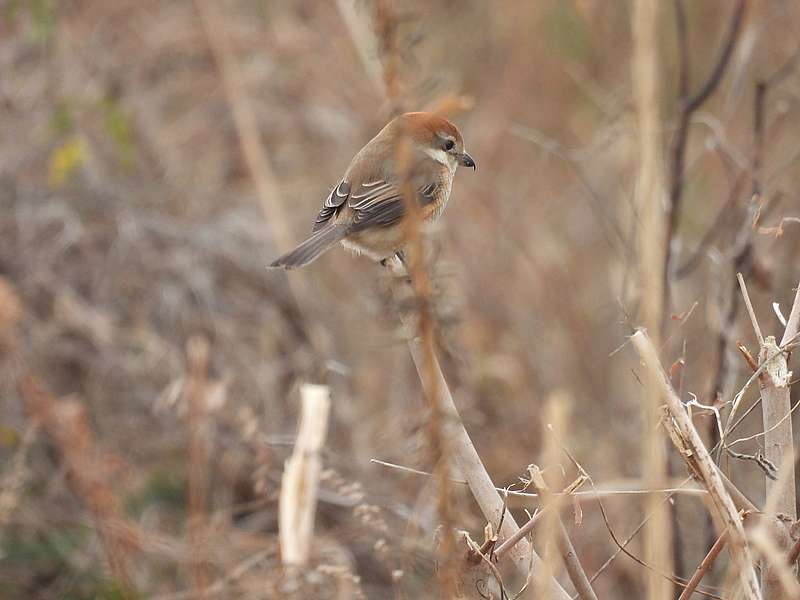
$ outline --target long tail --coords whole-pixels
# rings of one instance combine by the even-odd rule
[[[304,266],[310,263],[342,239],[347,235],[347,228],[341,225],[330,225],[315,233],[291,251],[281,256],[269,265],[272,268],[282,268],[288,270]]]

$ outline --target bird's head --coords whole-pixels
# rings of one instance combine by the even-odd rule
[[[433,159],[447,166],[453,171],[460,165],[468,167],[477,168],[474,161],[464,148],[464,143],[461,133],[455,125],[446,119],[435,114],[424,112],[410,112],[399,116],[396,120],[405,133],[422,151]]]

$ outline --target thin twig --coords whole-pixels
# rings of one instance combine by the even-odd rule
[[[721,534],[698,566],[694,573],[681,594],[678,600],[689,600],[689,599],[705,575],[711,568],[714,562],[723,549],[727,542],[728,536],[726,531]]]
[[[743,277],[741,273],[737,273],[737,278],[743,297],[747,311],[751,321],[752,326],[756,335],[760,345],[763,345],[764,339],[759,326]]]
[[[568,574],[581,600],[597,600],[597,597],[582,566],[559,513],[559,498],[549,496],[546,490],[539,490],[543,495],[542,500],[544,505],[542,510],[546,510],[552,503],[552,510],[556,512],[553,516],[555,521],[555,538]]]
[[[616,558],[619,554],[623,553],[639,564],[676,585],[683,586],[687,582],[676,575],[658,570],[640,559],[627,550],[627,546],[646,525],[654,513],[648,513],[645,517],[625,541],[620,543],[612,528],[602,500],[597,496],[597,503],[607,530],[612,539],[617,546],[617,550],[594,574],[588,581],[594,582]],[[588,481],[593,490],[598,490],[591,476],[577,460],[562,441],[558,439],[557,433],[550,429],[564,453],[575,467],[582,478]],[[675,493],[674,491],[669,491],[660,502],[664,505],[671,501]],[[691,476],[683,481],[680,485],[681,488],[693,480]],[[712,598],[719,598],[716,595],[703,591],[698,592]]]
[[[504,555],[520,541],[528,535],[533,529],[537,523],[541,520],[544,510],[540,510],[533,515],[518,531],[508,538],[494,550],[494,555],[499,560]]]
[[[620,554],[624,554],[638,564],[662,578],[678,586],[684,586],[686,581],[678,576],[655,568],[635,555],[626,548],[631,542],[646,525],[648,521],[652,518],[654,513],[650,512],[645,517],[634,530],[622,543],[617,537],[611,526],[606,509],[601,499],[598,497],[597,502],[605,526],[617,548],[615,552],[593,575],[589,580],[593,583]],[[673,498],[673,492],[665,496],[661,501],[662,505],[666,505]],[[711,598],[720,598],[712,593],[698,590],[699,593]],[[593,480],[589,478],[590,485],[594,487]],[[685,482],[689,482],[692,478],[688,478]]]
[[[792,416],[796,409],[800,406],[800,402],[794,404],[789,411],[785,414],[775,423],[767,429],[752,435],[737,439],[731,442],[726,442],[726,446],[729,448],[741,443],[754,440],[764,436],[774,430]]]
[[[662,493],[692,495],[706,495],[708,490],[698,487],[689,488],[681,487],[646,489],[604,489],[600,488],[588,491],[554,492],[553,496],[569,496],[580,497],[589,499],[618,496],[635,495],[644,495],[656,493]],[[415,475],[431,477],[433,473],[373,458],[370,462],[382,466]],[[495,487],[497,491],[510,497],[528,498],[533,499],[539,498],[539,494],[532,492],[524,492],[512,490],[505,488]],[[467,480],[452,478],[450,482],[461,485],[467,485]]]

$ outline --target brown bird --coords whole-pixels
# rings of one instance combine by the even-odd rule
[[[423,221],[434,222],[444,210],[450,195],[454,175],[459,165],[475,168],[475,161],[465,152],[463,139],[457,127],[446,119],[431,113],[413,112],[398,116],[389,123],[355,155],[341,180],[326,198],[313,226],[311,236],[294,249],[275,260],[270,267],[292,269],[308,264],[339,242],[356,252],[382,262],[396,255],[402,260],[405,233],[403,223],[406,207],[402,189],[405,185],[415,194]],[[409,150],[400,167],[398,145],[408,141]]]

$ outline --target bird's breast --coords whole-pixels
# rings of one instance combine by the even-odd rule
[[[429,222],[434,222],[440,217],[446,207],[452,189],[453,175],[449,169],[443,169],[440,176],[438,189],[433,201],[423,208],[423,218]]]

